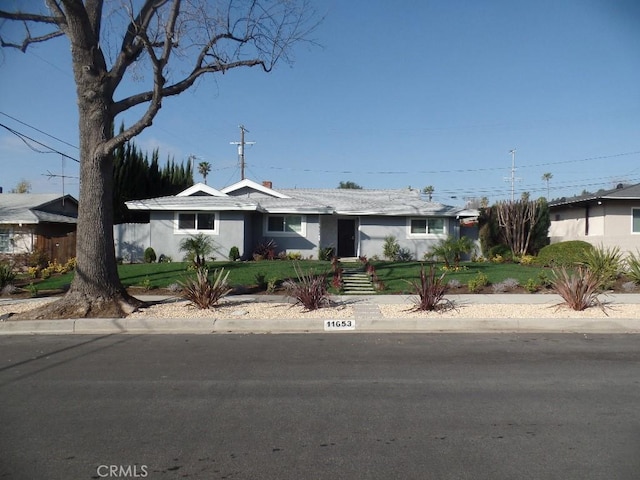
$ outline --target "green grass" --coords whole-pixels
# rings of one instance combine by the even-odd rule
[[[523,286],[529,278],[538,279],[541,272],[549,276],[549,269],[535,266],[527,266],[511,263],[476,263],[466,262],[461,264],[462,270],[456,272],[450,271],[446,273],[444,281],[445,283],[453,279],[459,280],[461,284],[465,285],[480,272],[484,273],[488,278],[490,284],[498,283],[508,278],[514,278]],[[384,283],[386,287],[385,293],[411,293],[411,287],[405,280],[419,279],[421,262],[405,262],[401,263],[381,262],[373,262],[378,276]],[[437,273],[442,273],[442,264],[438,264]]]
[[[188,263],[180,262],[119,265],[118,270],[121,281],[125,287],[146,285],[152,288],[164,288],[195,274],[187,269]],[[210,270],[222,268],[229,272],[229,282],[231,286],[249,286],[256,285],[258,276],[262,275],[265,281],[275,278],[280,281],[290,278],[296,278],[293,261],[276,260],[274,261],[248,262],[214,262],[209,264]],[[549,270],[541,267],[506,263],[501,264],[489,263],[464,263],[465,270],[446,273],[445,282],[456,278],[464,285],[479,272],[483,272],[488,278],[490,283],[497,283],[509,278],[516,278],[522,286],[531,278],[538,279],[541,272],[549,275]],[[379,278],[384,282],[386,289],[383,293],[388,294],[411,293],[411,286],[405,281],[419,279],[421,262],[373,262]],[[73,272],[58,276],[54,276],[37,284],[38,290],[61,289],[69,285],[73,278]],[[303,271],[314,270],[318,273],[330,272],[331,264],[327,261],[303,260],[297,262]],[[361,264],[346,265],[342,267],[357,267]]]

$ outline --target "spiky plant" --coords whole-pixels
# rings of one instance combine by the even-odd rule
[[[589,269],[599,280],[599,286],[602,290],[606,290],[612,288],[622,269],[623,262],[620,248],[616,246],[611,248],[600,246],[586,251],[584,255],[584,259],[581,264]]]
[[[182,288],[182,297],[188,300],[194,305],[201,309],[207,309],[216,306],[220,300],[231,292],[227,281],[229,272],[225,274],[224,269],[215,270],[210,278],[208,269],[204,267],[197,268],[195,278],[188,278],[183,282],[179,282]]]
[[[286,280],[283,284],[289,295],[295,299],[297,304],[301,304],[305,309],[310,311],[318,309],[329,304],[329,297],[327,285],[327,273],[317,274],[312,270],[304,273],[297,264],[294,264],[294,268],[297,277],[297,281],[290,279]]]
[[[598,298],[600,283],[599,277],[585,266],[577,266],[571,274],[564,266],[553,270],[552,288],[557,294],[561,296],[567,305],[574,310],[581,311],[593,306],[599,306],[604,309]]]
[[[445,274],[437,276],[433,265],[429,265],[429,271],[427,274],[423,265],[421,265],[419,281],[407,281],[412,287],[413,293],[418,296],[415,302],[415,310],[424,311],[442,310],[454,307],[452,302],[444,297],[447,286],[444,280]]]
[[[625,260],[626,269],[626,275],[636,284],[640,284],[640,251],[637,251],[637,253],[629,252]]]

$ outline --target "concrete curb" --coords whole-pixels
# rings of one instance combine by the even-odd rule
[[[391,333],[395,332],[432,333],[456,332],[461,333],[536,332],[559,333],[640,333],[640,319],[536,319],[532,318],[502,319],[455,318],[451,319],[416,318],[352,320],[356,327],[352,329],[342,329],[325,330],[326,319],[278,319],[274,320],[240,319],[119,319],[87,319],[12,321],[0,323],[0,335],[127,334],[215,334],[238,333],[248,334],[307,333]]]

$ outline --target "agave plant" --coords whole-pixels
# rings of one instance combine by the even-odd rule
[[[608,248],[603,246],[600,246],[586,251],[584,255],[584,259],[581,264],[589,269],[597,278],[599,282],[599,286],[602,290],[606,290],[612,288],[622,269],[623,264],[622,255],[619,247]]]
[[[640,284],[640,251],[635,252],[637,253],[629,252],[625,260],[626,268],[626,275],[636,284]]]

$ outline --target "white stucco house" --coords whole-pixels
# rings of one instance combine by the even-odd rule
[[[163,197],[125,202],[129,209],[149,211],[150,224],[128,224],[115,226],[116,256],[134,261],[139,260],[145,247],[152,246],[158,255],[164,254],[178,260],[184,255],[179,250],[180,241],[187,236],[202,233],[211,236],[217,247],[217,259],[226,258],[231,247],[236,246],[244,259],[250,259],[256,245],[271,240],[276,243],[278,252],[298,252],[305,258],[317,258],[321,248],[332,248],[338,257],[381,256],[385,237],[394,236],[402,248],[408,249],[415,258],[421,258],[431,245],[450,235],[457,237],[464,234],[476,240],[478,231],[473,227],[461,227],[461,221],[478,216],[476,210],[468,210],[427,201],[416,190],[318,189],[273,189],[271,182],[259,183],[246,179],[220,190],[198,183],[174,196]]]
[[[595,246],[618,247],[624,252],[634,252],[640,249],[640,184],[626,186],[620,185],[615,189],[574,197],[555,200],[549,203],[550,217],[551,222],[549,233],[551,243],[572,240],[583,240]]]

